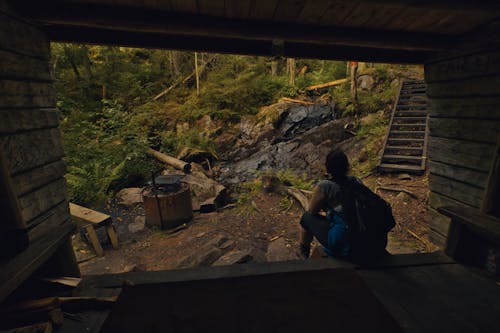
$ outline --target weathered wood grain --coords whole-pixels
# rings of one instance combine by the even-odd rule
[[[500,85],[500,75],[495,75],[493,76],[475,77],[473,78],[427,84],[427,94],[429,98],[456,98],[471,97],[494,96],[500,96],[500,92],[498,88]]]
[[[500,114],[499,110],[500,102],[500,97],[485,97],[467,98],[444,99],[429,99],[430,106],[429,113],[431,116],[442,117],[446,117],[490,119],[500,119]]]
[[[212,16],[223,17],[225,13],[225,1],[223,0],[198,0],[198,5],[200,14],[203,15]]]
[[[442,249],[445,247],[446,241],[446,237],[442,235],[433,229],[431,228],[429,231],[429,240],[435,245]]]
[[[62,178],[66,172],[66,166],[65,161],[59,160],[22,173],[18,174],[12,178],[12,182],[16,189],[19,197],[30,192],[44,185],[52,182],[57,179]]]
[[[7,51],[0,50],[0,78],[6,78],[19,79],[43,81],[50,82],[52,79],[50,71],[50,64],[47,60],[43,60]]]
[[[456,200],[474,207],[480,207],[483,200],[484,189],[478,188],[471,185],[447,178],[432,174],[429,174],[429,187],[432,192],[437,193],[456,199]]]
[[[318,0],[316,1],[307,1],[298,18],[298,21],[302,23],[318,24],[321,18],[326,10],[330,4],[330,1],[326,0]]]
[[[430,173],[446,177],[477,186],[477,187],[486,188],[488,173],[469,169],[457,166],[442,163],[434,161],[429,161],[429,167]]]
[[[476,77],[489,76],[496,74],[500,74],[500,50],[496,49],[485,52],[474,53],[469,55],[440,61],[433,63],[429,63],[425,65],[425,79],[427,83],[434,83],[440,81],[447,81],[468,79]]]
[[[30,245],[30,247],[17,256],[16,260],[12,260],[0,263],[0,302],[4,300],[14,289],[24,281],[54,254],[60,244],[68,239],[68,237],[74,229],[74,225],[67,223],[58,227],[49,235],[42,238]]]
[[[55,107],[56,100],[55,89],[52,83],[40,82],[31,82],[12,80],[0,80],[0,108],[27,107],[25,108],[31,107],[48,108]]]
[[[428,149],[428,155],[430,160],[447,164],[465,167],[471,169],[479,171],[488,172],[490,168],[491,162],[495,147],[494,144],[471,142],[463,140],[455,139],[439,138],[430,136],[429,140]]]
[[[12,175],[58,160],[64,156],[60,133],[59,129],[47,129],[27,132],[0,137],[0,148],[7,157],[8,167]]]
[[[277,6],[279,1],[277,0],[253,0],[252,5],[250,11],[250,18],[259,19],[272,19]]]
[[[443,215],[433,208],[429,208],[429,214],[431,215],[431,219],[429,223],[429,227],[439,234],[445,238],[448,232],[450,222],[450,218]]]
[[[448,206],[452,205],[459,206],[464,206],[474,208],[478,208],[471,205],[466,204],[462,202],[458,201],[453,198],[448,197],[431,191],[429,194],[429,204],[432,208],[436,209],[443,206]]]
[[[48,40],[45,33],[37,26],[16,19],[0,11],[0,49],[13,51],[20,54],[37,57],[43,59],[48,60],[50,56],[50,48]]]
[[[225,2],[225,15],[226,17],[247,19],[251,8],[251,0],[241,0],[237,1]]]
[[[431,117],[429,120],[429,134],[434,137],[439,137],[457,139],[461,139],[469,141],[474,141],[490,143],[496,143],[497,136],[500,132],[500,120],[489,120],[467,119],[439,118]]]
[[[34,191],[19,197],[19,201],[21,209],[21,214],[25,222],[30,225],[36,217],[48,212],[53,207],[62,202],[67,200],[66,183],[65,178],[61,178]]]
[[[50,210],[46,215],[40,218],[39,223],[32,223],[29,228],[28,235],[30,243],[35,241],[44,236],[50,233],[59,226],[65,223],[68,223],[70,219],[68,204],[65,200],[58,205]]]
[[[281,1],[276,9],[274,17],[275,21],[294,21],[298,18],[302,11],[308,1],[306,0],[294,0],[285,2]]]
[[[0,118],[2,119],[0,123],[0,134],[12,134],[18,132],[39,129],[45,129],[58,127],[60,114],[56,109],[38,109],[0,109]]]

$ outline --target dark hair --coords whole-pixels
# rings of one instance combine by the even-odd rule
[[[327,171],[335,180],[339,180],[341,181],[347,178],[347,174],[349,170],[349,164],[348,159],[344,152],[338,149],[335,149],[328,154],[326,158],[325,166]]]

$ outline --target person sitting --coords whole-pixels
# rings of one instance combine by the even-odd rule
[[[321,180],[315,187],[307,210],[303,215],[300,221],[301,229],[300,251],[301,257],[308,258],[310,254],[310,246],[314,236],[324,248],[326,253],[330,256],[338,258],[348,257],[350,251],[349,232],[349,226],[345,214],[344,200],[345,198],[343,189],[348,183],[353,181],[360,182],[357,178],[348,176],[349,168],[349,164],[347,156],[340,150],[334,150],[327,155],[325,166],[328,173],[332,178],[328,180]],[[320,211],[326,212],[326,216],[320,215]]]

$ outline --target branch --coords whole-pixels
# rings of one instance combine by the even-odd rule
[[[183,161],[171,156],[162,153],[157,151],[150,148],[149,147],[146,151],[148,154],[154,157],[158,160],[171,166],[177,169],[184,171],[185,173],[189,173],[191,170],[191,164]]]

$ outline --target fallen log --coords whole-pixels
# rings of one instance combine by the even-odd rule
[[[284,187],[286,193],[291,196],[298,201],[305,211],[309,210],[308,209],[308,203],[309,201],[305,195],[299,189],[292,187]]]
[[[312,102],[304,101],[296,99],[294,99],[286,97],[283,97],[279,99],[279,102],[288,102],[300,104],[306,106],[314,105],[314,103]]]
[[[154,157],[158,160],[169,165],[186,173],[189,173],[191,170],[191,164],[183,161],[176,158],[157,151],[153,149],[149,148],[148,148],[146,152],[150,155]]]
[[[310,86],[305,88],[306,91],[313,91],[319,89],[326,88],[334,86],[347,82],[348,79],[346,78],[344,79],[340,79],[324,83]]]

